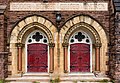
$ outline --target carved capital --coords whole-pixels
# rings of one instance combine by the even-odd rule
[[[97,43],[93,44],[96,45],[94,46],[99,48],[103,45],[101,43]]]
[[[24,47],[25,45],[21,43],[16,43],[16,47]]]
[[[62,43],[63,48],[64,47],[68,47],[69,43]]]
[[[55,43],[49,43],[49,47],[55,47]]]

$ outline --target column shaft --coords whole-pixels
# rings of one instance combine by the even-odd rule
[[[18,70],[21,71],[22,71],[22,48],[20,47],[18,47]]]
[[[50,58],[50,62],[49,67],[50,65],[49,70],[50,71],[48,72],[53,73],[54,69],[54,48],[55,44],[53,43],[49,43],[49,52]]]

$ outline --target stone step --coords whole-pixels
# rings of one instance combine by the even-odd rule
[[[99,76],[99,78],[93,77],[60,77],[60,81],[64,82],[68,81],[72,82],[70,81],[74,82],[75,81],[80,81],[84,82],[89,81],[90,82],[99,81],[106,80],[110,81],[110,79],[109,78],[105,78],[104,76],[104,78],[100,78]],[[45,82],[49,82],[50,81],[50,77],[18,77],[14,78],[6,78],[7,81],[10,81],[14,82],[12,81],[17,82],[15,81],[20,82],[24,82],[25,81],[29,83],[29,82],[38,81]],[[53,80],[55,80],[54,78]]]
[[[83,77],[76,77],[72,78],[74,77],[70,78],[65,78],[67,77],[63,78],[60,78],[60,81],[85,81],[83,82],[88,81],[97,81],[106,80],[110,81],[110,79],[108,78],[97,78]],[[46,77],[41,77],[43,78],[39,77],[23,77],[25,78],[21,77],[23,78],[8,78],[5,80],[10,81],[41,81],[45,82],[43,81],[47,82],[45,81],[50,81],[50,78]]]
[[[60,83],[113,83],[111,82],[92,82],[86,81],[88,82],[84,82],[76,81],[78,82],[74,81],[65,81],[61,82],[57,82]],[[10,82],[5,82],[8,83],[34,83],[32,82],[26,82],[28,81],[24,82],[14,81]],[[37,82],[40,83],[51,83],[49,82]]]
[[[77,74],[73,75],[75,74],[70,74],[68,75],[67,73],[66,75],[62,75],[59,77],[60,81],[59,83],[84,83],[82,82],[87,83],[101,83],[101,81],[106,80],[110,81],[110,79],[106,77],[95,77],[94,74],[81,74],[75,75]],[[20,77],[12,77],[6,78],[6,81],[10,81],[5,83],[33,83],[33,81],[37,81],[41,83],[50,83],[50,79],[52,78],[51,75],[46,74],[40,75],[42,74],[33,74],[35,75],[31,74],[24,74],[23,77],[18,76]],[[108,82],[106,83],[110,83],[112,82]],[[54,77],[53,82],[55,79]],[[57,77],[56,78],[57,80]]]
[[[110,79],[106,77],[62,77],[59,79],[64,81],[65,80],[70,81],[74,80],[78,80],[87,81],[85,80],[90,81],[95,81],[106,80],[110,81]]]
[[[26,76],[28,77],[16,77],[6,78],[7,81],[49,81],[50,79],[50,77],[30,77]]]
[[[103,81],[99,82],[94,81],[96,82],[92,81],[94,82],[86,81],[87,82],[79,81],[63,81],[58,83],[113,83],[111,82],[101,82]]]
[[[28,81],[22,82],[17,81],[13,81],[11,82],[5,82],[8,83],[35,83],[33,82],[26,82]],[[51,83],[49,82],[40,82],[40,81],[37,83]]]
[[[29,73],[25,73],[27,74],[23,74],[23,76],[27,76],[31,77],[29,76],[35,77],[33,76],[44,77],[49,77],[49,74],[47,73],[39,73],[41,74],[37,73],[33,73],[35,74]]]

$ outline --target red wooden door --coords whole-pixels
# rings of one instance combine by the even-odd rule
[[[35,43],[33,44],[28,44],[27,47],[27,54],[28,52],[27,56],[28,54],[27,59],[27,72],[47,72],[48,64],[47,65],[48,59],[48,45],[44,44]]]
[[[70,47],[70,72],[90,72],[90,45],[89,44],[79,43],[74,43],[76,44],[71,44]]]

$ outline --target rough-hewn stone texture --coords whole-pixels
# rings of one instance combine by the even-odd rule
[[[113,78],[117,81],[116,82],[120,83],[118,82],[120,82],[120,43],[119,45],[120,37],[120,13],[118,12],[116,12],[115,21],[115,54],[113,59],[114,65],[114,72],[115,70]]]
[[[8,53],[6,52],[7,50],[6,43],[7,45],[7,20],[5,15],[4,15],[3,11],[4,13],[4,9],[2,9],[3,13],[2,11],[0,14],[0,78],[3,79],[6,77],[7,77],[7,57]]]

